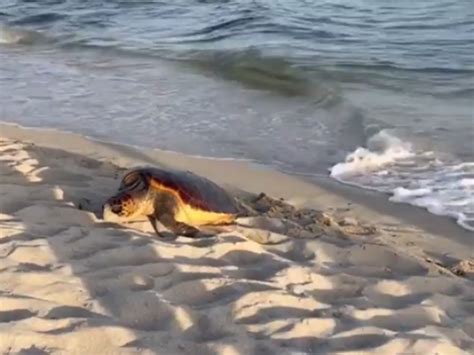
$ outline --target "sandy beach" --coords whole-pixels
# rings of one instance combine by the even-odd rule
[[[170,152],[147,150],[94,141],[73,134],[0,125],[0,354],[368,354],[468,354],[474,352],[474,236],[447,218],[434,216],[418,208],[388,202],[384,196],[343,186],[323,178],[316,184],[262,167],[235,161],[203,159]],[[209,178],[225,187],[257,213],[240,221],[247,226],[206,239],[177,238],[173,240],[159,240],[148,223],[116,224],[103,222],[99,212],[102,201],[116,190],[120,179],[127,168],[144,164],[190,170]]]

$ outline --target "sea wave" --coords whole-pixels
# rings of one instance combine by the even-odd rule
[[[229,80],[236,81],[253,88],[270,90],[288,95],[307,96],[318,92],[318,95],[327,96],[329,92],[318,91],[317,85],[308,78],[302,70],[296,67],[287,59],[283,57],[273,56],[267,56],[257,49],[252,48],[245,50],[207,51],[190,51],[183,53],[179,60],[205,71]]]
[[[11,25],[37,25],[45,23],[51,23],[65,19],[67,16],[63,14],[52,12],[48,13],[43,13],[31,15],[23,16],[16,19],[10,22]]]
[[[347,156],[345,162],[337,164],[330,169],[331,176],[335,178],[341,179],[355,175],[369,173],[373,171],[377,171],[386,166],[407,158],[413,157],[414,153],[410,144],[401,140],[398,138],[389,134],[386,130],[382,130],[368,139],[367,147],[359,147]]]
[[[343,183],[349,184],[390,194],[390,200],[399,203],[406,203],[427,209],[430,213],[451,217],[455,219],[459,225],[468,230],[474,230],[474,162],[445,161],[436,156],[436,152],[424,152],[416,151],[410,143],[406,142],[394,135],[390,131],[384,130],[369,138],[366,147],[359,147],[347,156],[344,162],[334,165],[330,170],[331,177]]]
[[[32,30],[11,26],[4,25],[0,24],[0,44],[20,44],[27,45],[40,42],[40,41],[44,41],[45,37],[39,32]]]

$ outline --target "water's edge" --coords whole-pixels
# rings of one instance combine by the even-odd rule
[[[77,137],[81,140],[98,143],[105,150],[110,149],[120,152],[125,152],[129,156],[134,156],[129,152],[138,151],[138,159],[145,160],[150,165],[154,161],[149,157],[154,155],[159,157],[165,155],[169,160],[184,161],[182,169],[191,168],[185,164],[191,164],[193,169],[206,171],[209,161],[214,166],[221,164],[231,164],[234,175],[231,180],[237,178],[242,186],[238,187],[253,193],[258,193],[262,190],[254,190],[251,181],[246,182],[246,171],[258,171],[260,179],[266,179],[260,174],[268,174],[268,180],[274,182],[275,184],[264,183],[265,188],[270,190],[276,198],[283,197],[290,202],[321,208],[318,196],[322,196],[322,201],[331,201],[331,205],[324,205],[323,208],[333,208],[352,209],[362,205],[363,211],[369,210],[395,218],[401,222],[420,226],[431,233],[447,237],[455,233],[467,238],[471,237],[470,231],[457,224],[451,216],[437,215],[418,207],[407,204],[402,204],[391,201],[387,193],[375,190],[368,190],[359,186],[341,182],[332,178],[328,175],[312,175],[296,174],[289,171],[282,171],[276,167],[245,160],[229,158],[218,158],[185,154],[180,152],[122,144],[90,137],[76,133],[49,128],[28,127],[11,122],[0,121],[0,136],[21,140],[32,141],[40,145],[50,146],[59,149],[72,149],[64,147],[69,141],[68,137]],[[275,178],[272,172],[281,172],[284,176],[293,177],[304,184],[308,184],[321,189],[321,193],[310,195],[305,191],[305,186],[297,183],[287,185],[286,182],[281,190],[274,185],[280,183],[279,177]],[[41,139],[41,133],[52,134],[45,139]],[[243,169],[244,173],[241,177],[234,172],[239,172],[239,169]],[[229,166],[223,165],[224,170],[222,174],[226,175],[225,171]],[[328,194],[338,197],[328,199]],[[198,163],[202,162],[201,168]]]

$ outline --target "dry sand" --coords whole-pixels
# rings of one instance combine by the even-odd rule
[[[383,197],[359,192],[322,181],[319,186],[279,173],[235,162],[200,159],[167,152],[147,151],[91,141],[72,134],[21,129],[13,126],[0,125],[0,208],[0,354],[287,354],[465,354],[474,353],[474,277],[469,259],[473,257],[473,236],[459,228],[450,220],[429,215],[420,210],[383,201]],[[212,238],[196,240],[181,237],[165,241],[155,238],[148,223],[117,225],[103,222],[96,213],[104,198],[115,190],[124,168],[143,163],[189,169],[207,176],[231,189],[260,213],[260,217],[240,220],[250,225]],[[298,207],[264,197],[257,202],[241,190],[283,198]]]

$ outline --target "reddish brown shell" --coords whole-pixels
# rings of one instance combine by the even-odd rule
[[[168,169],[150,168],[143,168],[134,170],[143,175],[150,184],[151,187],[165,190],[168,189],[177,193],[183,202],[197,209],[212,212],[232,214],[238,214],[238,209],[234,200],[226,191],[215,183],[203,177],[197,175],[189,171],[184,171]]]

